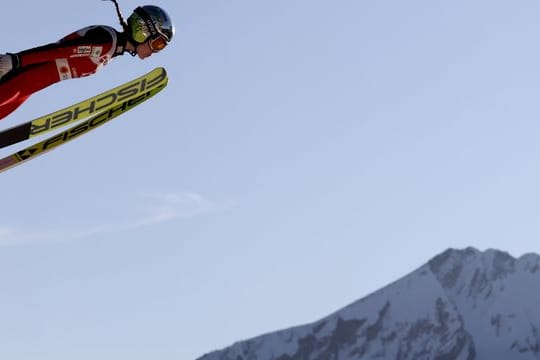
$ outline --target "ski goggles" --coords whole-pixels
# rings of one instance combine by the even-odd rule
[[[149,40],[149,44],[150,48],[153,52],[158,52],[162,50],[167,46],[168,42],[166,38],[162,35],[158,35],[158,36]]]

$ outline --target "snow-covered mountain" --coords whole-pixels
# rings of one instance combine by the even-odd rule
[[[511,360],[540,359],[540,255],[528,254],[517,259],[506,253],[494,250],[481,252],[473,248],[462,250],[450,249],[439,255],[412,273],[339,311],[314,323],[272,333],[237,343],[225,349],[202,356],[199,360],[289,360],[430,359],[449,360],[454,359]]]

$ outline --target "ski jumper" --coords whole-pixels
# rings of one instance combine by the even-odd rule
[[[90,26],[77,31],[63,38],[57,42],[27,50],[14,54],[18,60],[18,69],[8,74],[0,80],[0,119],[4,118],[16,109],[32,94],[62,80],[84,77],[96,73],[114,57],[123,54],[126,43],[125,35],[108,26]]]

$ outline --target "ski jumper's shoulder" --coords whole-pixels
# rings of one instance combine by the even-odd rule
[[[79,30],[65,37],[59,41],[59,45],[71,47],[75,56],[83,56],[89,52],[92,52],[92,56],[98,54],[109,59],[122,53],[124,44],[120,44],[120,33],[112,27],[103,25],[94,25]]]
[[[65,59],[86,57],[95,59],[98,58],[105,59],[100,62],[105,62],[115,56],[120,54],[123,50],[119,40],[121,34],[112,27],[101,25],[87,26],[64,37],[57,42],[38,47],[23,51],[17,54],[23,67],[33,64],[54,61],[61,58]]]
[[[101,25],[96,25],[83,28],[72,33],[63,38],[58,43],[63,46],[88,45],[110,45],[111,48],[115,49],[119,38],[119,33],[112,27]]]

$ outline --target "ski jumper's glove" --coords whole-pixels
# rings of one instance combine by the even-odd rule
[[[10,72],[17,70],[20,66],[19,58],[16,54],[12,54],[9,53],[0,55],[0,79]]]

